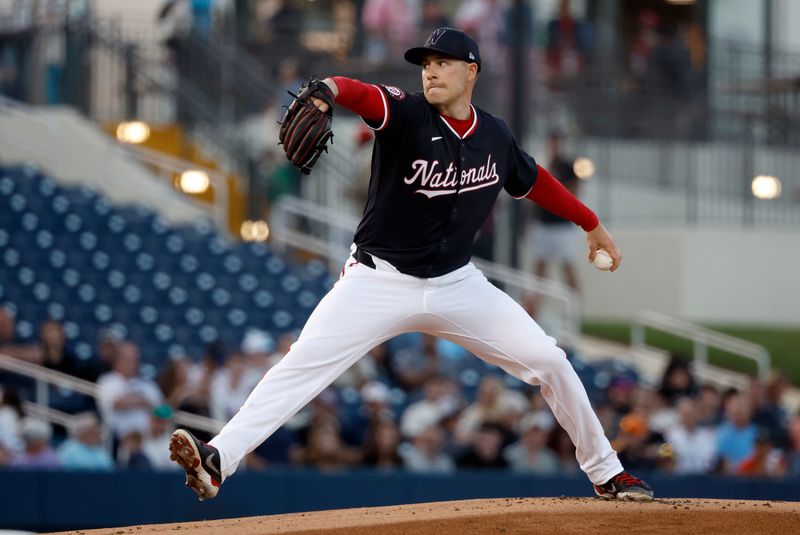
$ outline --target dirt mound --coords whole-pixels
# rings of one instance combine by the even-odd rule
[[[410,505],[301,513],[211,521],[116,528],[76,532],[95,535],[154,534],[172,534],[176,533],[241,535],[248,534],[322,534],[326,535],[409,534],[441,535],[551,533],[577,534],[624,533],[725,534],[796,533],[800,522],[800,503],[788,502],[690,499],[661,499],[650,503],[608,502],[596,499],[563,497],[542,499],[523,498],[493,499],[430,503]]]

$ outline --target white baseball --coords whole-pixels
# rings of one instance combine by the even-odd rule
[[[593,263],[596,268],[603,271],[608,271],[613,267],[614,263],[612,258],[609,253],[601,249],[597,249],[595,257]]]

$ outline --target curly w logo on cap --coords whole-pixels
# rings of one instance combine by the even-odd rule
[[[440,28],[433,31],[430,35],[424,46],[435,46],[440,39],[447,31],[445,28]]]

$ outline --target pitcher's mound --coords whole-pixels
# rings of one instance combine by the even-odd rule
[[[662,499],[647,503],[603,501],[597,498],[526,498],[488,499],[300,513],[210,521],[117,528],[80,532],[93,535],[152,534],[174,534],[179,532],[203,535],[220,534],[230,535],[257,534],[394,535],[420,534],[437,535],[557,533],[583,535],[602,533],[622,533],[674,535],[701,534],[723,534],[794,533],[800,525],[800,502],[780,502],[702,499]]]

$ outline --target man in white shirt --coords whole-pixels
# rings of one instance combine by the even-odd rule
[[[132,432],[147,433],[150,425],[150,415],[153,408],[162,402],[162,395],[157,385],[152,381],[139,376],[139,364],[140,360],[138,347],[133,342],[125,342],[120,345],[111,371],[98,378],[99,404],[104,420],[108,422],[117,438],[121,438]]]
[[[677,403],[677,408],[679,423],[667,431],[666,439],[672,446],[677,458],[675,470],[676,474],[702,474],[709,473],[714,467],[716,460],[716,432],[710,428],[698,425],[698,418],[694,400],[690,398],[682,398]]]

